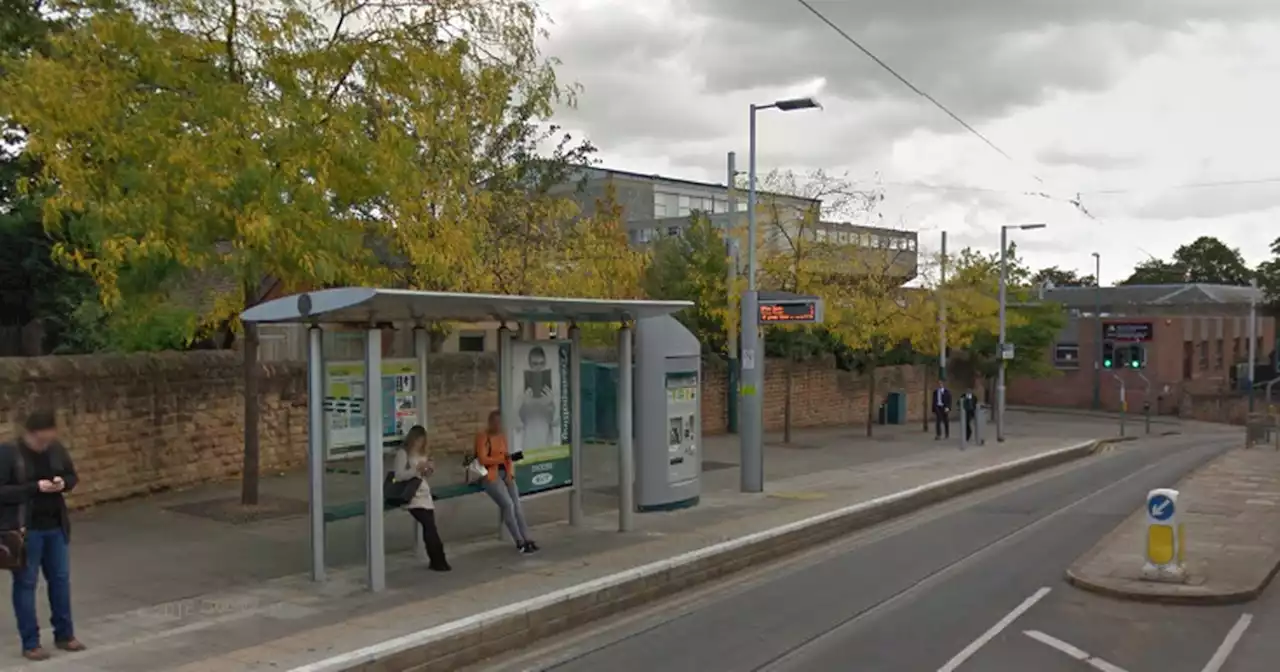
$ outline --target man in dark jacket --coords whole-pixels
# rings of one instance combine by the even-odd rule
[[[968,441],[972,440],[974,427],[977,420],[978,406],[977,400],[972,390],[968,388],[961,398],[960,404],[964,413],[964,424],[965,440]]]
[[[952,403],[952,395],[945,385],[945,381],[939,379],[938,386],[933,393],[933,409],[935,417],[935,440],[940,440],[945,435],[949,439],[949,415]]]
[[[26,419],[23,436],[17,442],[0,445],[0,529],[12,530],[25,529],[26,565],[13,571],[12,600],[25,659],[36,661],[48,659],[50,654],[41,646],[36,606],[36,588],[41,572],[47,583],[55,645],[64,651],[82,651],[86,647],[75,638],[72,620],[69,576],[70,565],[68,548],[70,525],[64,494],[74,489],[78,481],[70,455],[58,440],[54,414],[47,411],[36,411]]]

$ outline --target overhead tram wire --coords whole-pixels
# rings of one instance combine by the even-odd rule
[[[813,6],[808,0],[795,0],[844,39],[909,89],[929,102],[956,122],[967,131],[1007,160],[1025,171],[1024,167],[1008,153],[950,109],[927,92],[921,89],[895,70]],[[1040,184],[1044,184],[1043,180],[1033,173],[1028,172],[1029,176]]]

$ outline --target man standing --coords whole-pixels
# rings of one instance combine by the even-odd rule
[[[936,431],[935,440],[940,440],[945,436],[949,439],[949,413],[952,401],[951,393],[946,387],[944,381],[940,379],[933,396],[933,409],[935,417],[935,427]]]
[[[17,442],[0,445],[0,529],[25,531],[25,563],[12,571],[12,602],[19,631],[24,659],[35,661],[47,660],[51,655],[41,646],[36,606],[36,589],[40,574],[46,579],[55,646],[64,651],[83,651],[86,647],[75,638],[71,610],[68,546],[70,523],[64,495],[76,486],[78,479],[68,451],[58,440],[55,418],[51,411],[36,411],[25,420],[23,436]]]
[[[971,388],[962,395],[961,404],[964,415],[964,423],[965,441],[967,442],[973,439],[973,429],[977,418],[978,406],[976,398]]]

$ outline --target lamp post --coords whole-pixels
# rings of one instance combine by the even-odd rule
[[[1095,342],[1094,347],[1095,353],[1092,408],[1098,411],[1101,407],[1101,373],[1103,330],[1101,319],[1101,300],[1100,253],[1094,251],[1092,255],[1095,261]]]
[[[756,113],[760,110],[775,109],[785,112],[822,107],[812,98],[798,98],[777,101],[770,104],[749,106],[748,226],[747,261],[748,287],[741,303],[741,374],[739,432],[740,440],[741,492],[763,492],[763,441],[762,404],[764,356],[762,352],[757,352],[759,337],[756,252],[757,235],[756,214]]]
[[[997,442],[1004,442],[1004,435],[1006,396],[1006,310],[1007,278],[1007,238],[1009,229],[1024,230],[1042,229],[1048,226],[1042,222],[1017,225],[1002,225],[1000,245],[999,310],[999,345],[998,350],[999,364],[996,394]]]
[[[1257,346],[1258,342],[1257,325],[1257,279],[1251,280],[1250,311],[1248,323],[1249,338],[1248,345],[1248,367],[1247,371],[1248,397],[1248,411],[1253,413],[1255,405],[1254,377],[1256,373],[1257,363]]]

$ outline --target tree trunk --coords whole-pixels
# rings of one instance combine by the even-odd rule
[[[258,362],[259,339],[258,326],[253,323],[244,323],[245,336],[243,352],[244,374],[244,442],[241,505],[250,506],[258,505],[259,500],[259,471],[260,463],[259,420],[260,416]],[[319,400],[311,400],[311,403],[319,403]]]
[[[929,418],[931,407],[932,397],[930,387],[930,380],[928,376],[923,376],[923,383],[922,410],[922,431],[926,433],[929,431]],[[926,363],[922,368],[927,372],[929,367]]]
[[[796,359],[793,352],[789,359],[786,376],[785,383],[784,424],[784,444],[790,444],[792,436],[793,385],[794,371],[796,363]]]
[[[876,369],[876,362],[875,358],[869,358],[867,371],[870,377],[870,383],[868,397],[866,436],[873,437],[873,427],[878,418],[878,414],[879,404],[877,400]]]

